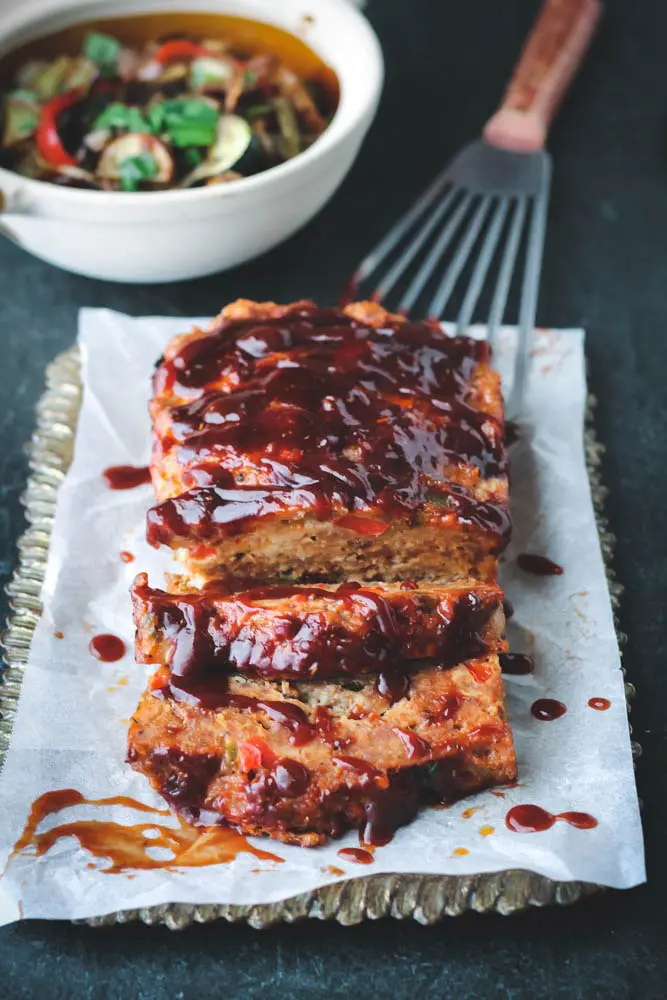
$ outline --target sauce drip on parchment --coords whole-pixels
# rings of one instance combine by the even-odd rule
[[[598,826],[598,821],[588,813],[575,811],[568,811],[557,814],[553,814],[539,806],[530,804],[520,804],[510,809],[506,816],[506,824],[509,829],[518,833],[534,833],[549,830],[559,819],[579,829],[590,829]]]
[[[103,470],[103,476],[109,488],[115,490],[125,490],[135,488],[141,485],[150,483],[151,479],[150,470],[147,466],[143,467],[138,467],[127,465],[111,466]]]
[[[105,873],[117,874],[130,870],[169,869],[205,866],[231,862],[241,853],[248,853],[261,860],[281,862],[285,859],[252,846],[239,832],[221,826],[195,827],[176,816],[179,826],[165,825],[159,818],[173,815],[171,810],[154,808],[128,797],[121,796],[99,799],[87,799],[75,789],[62,789],[46,793],[35,800],[22,835],[15,844],[9,860],[29,851],[40,857],[46,854],[54,844],[63,838],[74,837],[85,850],[107,864],[99,869]],[[77,820],[61,823],[38,834],[37,829],[45,819],[66,809],[82,805],[100,807],[117,805],[150,814],[150,821],[128,825],[106,820]],[[151,847],[170,851],[170,857],[158,859],[149,854]]]

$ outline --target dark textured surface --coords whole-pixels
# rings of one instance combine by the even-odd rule
[[[667,5],[657,0],[608,0],[605,24],[571,101],[553,131],[555,175],[539,316],[541,323],[586,326],[592,389],[598,398],[597,432],[607,448],[605,479],[612,488],[608,510],[618,540],[616,569],[626,589],[620,622],[630,636],[625,663],[638,688],[632,723],[645,752],[638,771],[648,850],[649,885],[628,893],[611,893],[565,911],[538,911],[511,918],[460,918],[429,929],[389,921],[347,929],[313,922],[262,933],[218,924],[177,934],[138,926],[102,931],[66,925],[26,924],[0,930],[0,995],[9,998],[139,997],[145,1000],[230,995],[239,997],[512,998],[659,998],[665,995],[666,952],[664,938],[667,874],[663,838],[667,823],[664,776],[667,769],[664,587],[666,558],[664,437],[667,406],[667,295],[665,289],[665,250],[667,235],[667,89],[664,71]],[[389,76],[381,112],[361,157],[334,203],[285,247],[238,271],[186,285],[150,288],[110,286],[60,273],[0,243],[2,442],[0,457],[0,573],[10,574],[23,517],[18,499],[27,473],[23,446],[31,431],[34,404],[42,390],[44,364],[73,341],[78,306],[108,306],[134,313],[207,313],[236,295],[283,300],[309,295],[332,302],[354,262],[460,144],[471,137],[492,110],[537,5],[531,0],[372,0],[369,12],[385,46]]]

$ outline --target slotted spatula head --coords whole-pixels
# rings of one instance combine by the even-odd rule
[[[379,277],[372,297],[385,302],[392,293],[398,298],[394,308],[406,315],[418,309],[433,319],[441,319],[456,288],[467,279],[456,321],[456,333],[463,333],[470,326],[479,299],[487,288],[491,295],[488,316],[488,337],[493,346],[502,323],[513,281],[520,279],[519,334],[511,396],[505,403],[510,418],[518,416],[524,393],[531,334],[534,327],[545,232],[552,161],[543,147],[550,120],[585,51],[601,11],[599,0],[547,0],[519,61],[501,107],[485,128],[484,137],[465,147],[365,259],[355,273],[354,284],[358,289],[386,263],[387,270]]]

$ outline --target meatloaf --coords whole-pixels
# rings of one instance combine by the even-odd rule
[[[433,659],[445,667],[505,647],[501,588],[475,581],[446,588],[411,582],[400,584],[284,585],[242,589],[223,582],[208,585],[202,592],[182,592],[179,579],[170,579],[172,593],[149,587],[147,574],[139,574],[132,589],[136,635],[137,662],[167,664],[176,676],[200,676],[204,673],[239,673],[254,676],[320,680],[350,675],[385,672],[405,662]]]
[[[428,663],[418,669],[400,690],[379,692],[375,677],[346,678],[342,683],[270,681],[238,675],[190,685],[159,667],[131,722],[128,760],[170,804],[190,818],[208,823],[222,820],[249,834],[267,834],[286,843],[314,846],[357,827],[367,843],[385,843],[397,827],[411,821],[420,804],[454,799],[486,787],[515,780],[516,768],[511,732],[504,714],[502,681],[497,656],[491,655],[445,669]]]
[[[194,585],[229,574],[253,581],[432,581],[468,578],[495,581],[498,556],[508,541],[507,468],[499,377],[490,366],[487,344],[467,337],[448,337],[432,322],[411,322],[372,303],[356,303],[340,309],[320,309],[308,301],[285,306],[241,300],[225,308],[206,330],[197,330],[171,341],[156,369],[151,410],[155,434],[151,470],[158,503],[148,512],[148,541],[173,548]]]

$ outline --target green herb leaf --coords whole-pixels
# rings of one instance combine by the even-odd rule
[[[204,157],[200,149],[194,146],[185,149],[184,158],[187,165],[191,167],[196,167],[203,161]]]
[[[164,124],[164,112],[163,103],[158,103],[147,109],[146,116],[151,131],[155,134],[159,134]]]
[[[147,133],[151,132],[151,126],[145,119],[138,108],[128,106],[120,102],[113,102],[106,107],[93,123],[92,130],[105,129],[116,129],[121,131]]]
[[[83,50],[84,55],[103,69],[107,71],[115,69],[122,46],[118,40],[109,35],[91,31],[84,39]]]
[[[154,132],[164,132],[175,146],[181,148],[192,146],[210,146],[215,141],[220,114],[217,107],[200,98],[184,98],[165,101],[153,108],[149,114],[149,122]]]
[[[128,158],[121,162],[119,170],[120,174],[120,182],[122,190],[132,192],[137,191],[139,183],[149,180],[158,175],[159,169],[157,159],[150,153],[144,152],[136,156]]]

